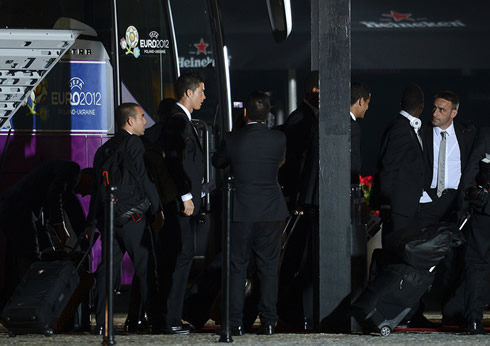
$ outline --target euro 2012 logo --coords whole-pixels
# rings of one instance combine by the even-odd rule
[[[136,59],[140,56],[140,50],[137,46],[139,41],[139,35],[137,29],[133,26],[129,26],[126,31],[126,33],[125,37],[121,38],[120,43],[121,48],[126,51],[126,55],[129,54],[133,54]]]

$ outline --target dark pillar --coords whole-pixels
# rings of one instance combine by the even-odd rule
[[[348,315],[351,287],[351,254],[350,189],[350,125],[349,116],[350,94],[350,34],[350,0],[311,0],[311,19],[318,22],[318,31],[312,26],[312,67],[318,66],[320,73],[320,118],[319,122],[320,198],[319,230],[316,235],[316,276],[314,301],[315,315],[315,326],[318,331],[351,332],[351,320]]]

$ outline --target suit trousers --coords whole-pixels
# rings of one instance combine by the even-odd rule
[[[430,194],[432,198],[432,202],[419,204],[419,208],[417,214],[417,226],[421,228],[425,227],[429,225],[437,223],[437,222],[446,221],[452,212],[455,211],[456,206],[455,205],[457,197],[457,190],[451,190],[444,190],[448,192],[446,192],[439,198],[435,197],[435,192]]]
[[[194,239],[192,231],[191,224],[193,217],[180,215],[178,203],[171,203],[163,208],[166,216],[164,227],[159,237],[159,251],[164,251],[159,262],[162,266],[163,273],[161,275],[163,289],[165,324],[167,326],[179,326],[182,322],[182,318],[184,301],[187,283],[194,256]]]
[[[260,298],[258,306],[259,314],[262,325],[275,325],[277,318],[277,301],[278,281],[279,263],[281,243],[280,242],[282,221],[273,221],[269,222],[233,222],[231,233],[231,259],[230,282],[230,323],[231,327],[243,326],[243,311],[245,295],[245,286],[247,270],[251,254],[254,256],[256,265],[257,274],[260,284]]]
[[[139,280],[141,299],[142,304],[146,306],[149,294],[149,287],[153,287],[156,285],[150,284],[150,280],[155,280],[152,274],[153,270],[149,270],[149,266],[153,261],[149,262],[151,249],[149,235],[146,229],[146,218],[143,217],[138,223],[131,221],[120,227],[114,227],[113,268],[114,273],[119,269],[125,252],[127,251],[134,265],[135,274]],[[96,272],[95,298],[96,310],[96,321],[97,325],[104,325],[106,285],[106,263],[104,257]],[[102,246],[103,252],[105,246],[104,237],[102,235]],[[114,282],[116,278],[114,274]],[[151,310],[147,309],[148,313]]]
[[[488,297],[488,291],[490,287],[490,263],[488,253],[490,249],[490,216],[479,212],[475,212],[472,217],[470,230],[466,236],[467,240],[465,247],[464,264],[465,262],[465,282],[464,297],[465,305],[464,316],[467,321],[481,321],[483,317],[483,313],[486,306],[490,301]]]

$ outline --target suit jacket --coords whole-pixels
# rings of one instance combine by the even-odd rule
[[[475,142],[473,148],[469,157],[461,178],[459,189],[460,206],[466,206],[464,202],[464,194],[467,188],[473,186],[480,170],[480,161],[485,158],[487,153],[490,154],[490,127],[481,129]],[[483,211],[488,215],[490,215],[490,203],[487,203]]]
[[[298,205],[305,207],[309,206],[315,208],[319,208],[319,123],[317,122],[312,125],[311,131],[307,134],[308,142],[303,164],[303,168],[297,181],[298,187]]]
[[[226,133],[223,141],[218,151],[213,155],[212,162],[215,167],[222,168],[229,166],[235,179],[235,188],[233,200],[233,222],[258,222],[277,221],[285,219],[289,214],[284,197],[278,182],[278,172],[280,164],[284,160],[286,139],[284,134],[279,131],[269,130],[264,123],[249,124],[236,132]]]
[[[350,122],[351,126],[351,184],[359,184],[359,175],[361,170],[362,164],[361,153],[360,138],[361,132],[359,123],[351,118]]]
[[[151,203],[150,211],[153,215],[158,212],[160,208],[160,201],[158,193],[155,186],[150,180],[145,166],[144,157],[144,147],[141,140],[138,136],[129,134],[126,130],[118,130],[113,138],[110,139],[99,148],[96,153],[94,159],[94,168],[98,182],[97,186],[98,188],[103,187],[101,169],[107,157],[105,151],[107,148],[117,142],[121,143],[123,151],[127,153],[131,160],[137,173],[140,177],[140,181],[147,196]],[[99,193],[97,193],[92,196],[91,203],[91,210],[89,213],[89,218],[92,225],[95,221],[94,218],[104,214],[100,212],[103,207],[103,201],[97,200]],[[97,214],[95,214],[93,208],[97,208]],[[95,197],[95,203],[92,202]]]
[[[422,150],[416,134],[408,119],[401,115],[398,115],[388,128],[385,134],[378,162],[378,171],[375,177],[373,189],[373,198],[377,198],[378,204],[386,204],[391,205],[392,212],[407,216],[412,216],[416,213],[421,195],[423,191],[424,177],[424,158]]]
[[[433,127],[430,123],[423,126],[423,139],[425,168],[424,181],[424,190],[428,192],[431,198],[434,200],[435,196],[431,195],[431,188],[430,188],[433,177],[433,166],[434,162],[433,143]],[[454,121],[454,127],[460,151],[461,165],[461,172],[464,171],[476,134],[476,130],[474,126],[464,125]]]
[[[205,166],[204,153],[196,132],[189,119],[182,108],[178,105],[174,105],[168,117],[164,122],[161,138],[160,136],[161,145],[165,153],[165,158],[170,175],[175,183],[179,194],[177,198],[178,202],[182,204],[181,196],[191,192],[194,206],[194,215],[199,213],[201,202],[201,186],[203,182]]]
[[[285,194],[296,200],[298,191],[298,182],[301,175],[306,174],[303,171],[307,154],[309,150],[312,128],[316,124],[318,124],[318,117],[309,105],[303,102],[296,110],[292,112],[285,123],[278,128],[286,134],[286,161],[279,171],[279,181],[284,188]]]

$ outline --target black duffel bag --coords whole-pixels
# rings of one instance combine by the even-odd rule
[[[462,245],[465,241],[463,234],[455,223],[441,222],[421,229],[414,227],[410,227],[387,235],[385,239],[385,249],[406,263],[418,269],[429,269],[437,264],[448,255],[451,249]]]

